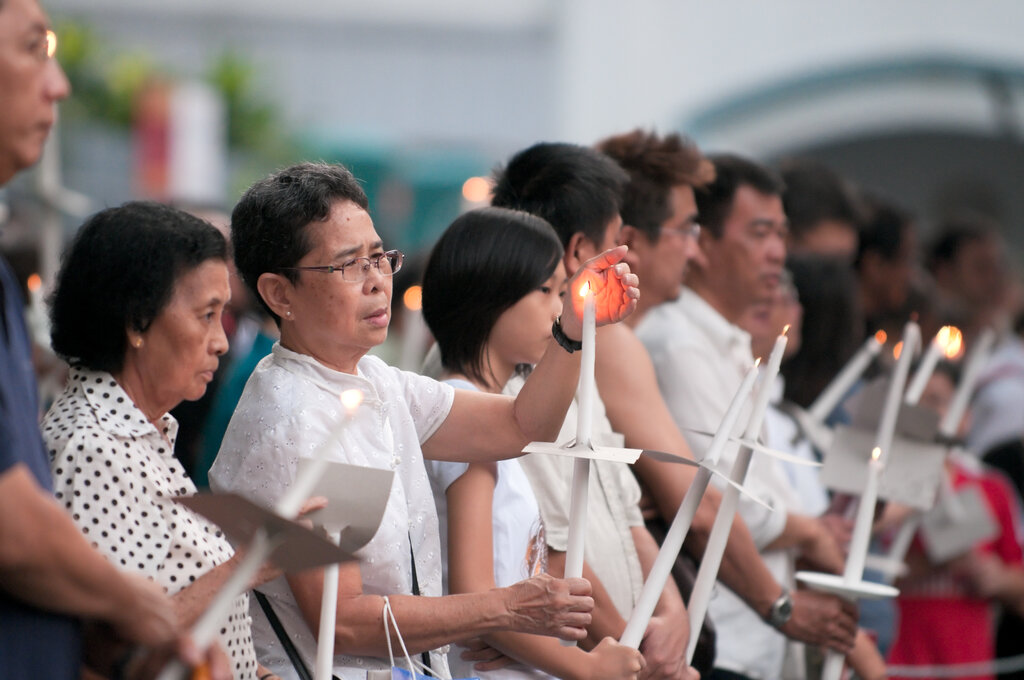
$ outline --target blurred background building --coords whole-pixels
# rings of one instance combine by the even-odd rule
[[[929,224],[965,207],[997,219],[1017,253],[1024,247],[1024,198],[1015,185],[1024,174],[1024,42],[1024,5],[1014,0],[978,0],[969,3],[779,0],[770,3],[577,0],[431,0],[45,0],[61,36],[60,57],[74,84],[46,170],[24,180],[8,191],[9,219],[0,246],[48,278],[59,243],[91,210],[141,196],[229,208],[248,182],[289,161],[314,158],[345,162],[366,183],[375,220],[386,241],[412,252],[427,246],[461,208],[487,196],[470,178],[485,175],[512,152],[542,139],[585,143],[638,126],[685,132],[707,149],[739,151],[772,162],[795,154],[823,161],[865,188],[891,197],[920,214],[925,235]],[[43,222],[63,232],[42,237],[17,225]]]

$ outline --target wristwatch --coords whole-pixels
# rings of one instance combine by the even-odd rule
[[[779,629],[788,622],[792,615],[793,609],[793,601],[791,593],[787,588],[783,587],[782,592],[778,599],[772,604],[769,610],[767,621],[772,627]]]

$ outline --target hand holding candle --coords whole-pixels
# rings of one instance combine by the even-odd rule
[[[563,329],[569,337],[574,339],[582,337],[582,320],[584,309],[584,298],[577,294],[585,283],[589,283],[595,302],[596,321],[598,326],[619,322],[630,314],[635,308],[640,294],[638,277],[630,271],[629,266],[622,261],[629,248],[623,245],[608,250],[586,262],[569,281],[570,301],[576,314],[563,313],[562,322]]]

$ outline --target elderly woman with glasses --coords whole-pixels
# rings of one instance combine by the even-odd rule
[[[308,457],[325,442],[344,412],[338,395],[355,387],[365,398],[342,437],[331,445],[330,458],[342,462],[396,471],[380,530],[358,554],[360,562],[340,565],[333,674],[346,680],[365,679],[368,670],[387,668],[388,650],[383,622],[384,595],[388,597],[409,651],[422,656],[441,677],[447,674],[446,645],[504,629],[582,639],[590,619],[589,583],[576,579],[563,581],[543,575],[490,592],[442,596],[438,520],[423,460],[457,456],[466,463],[516,456],[527,442],[555,438],[575,391],[579,372],[579,354],[571,351],[582,334],[581,309],[570,310],[554,325],[546,353],[518,398],[459,390],[424,377],[393,368],[366,353],[387,338],[393,276],[401,265],[401,254],[385,250],[368,213],[366,196],[350,172],[340,166],[306,163],[283,170],[255,184],[244,195],[232,214],[232,238],[239,272],[280,326],[281,340],[249,379],[209,477],[215,489],[233,491],[271,505],[293,482],[299,458]],[[321,570],[282,577],[260,589],[267,594],[267,609],[253,609],[255,641],[262,660],[277,673],[290,676],[293,665],[312,664],[323,583]],[[599,324],[618,321],[632,311],[639,295],[636,278],[621,261],[625,247],[596,257],[571,285],[576,289],[587,279],[595,289]]]

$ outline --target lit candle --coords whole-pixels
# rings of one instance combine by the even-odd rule
[[[294,517],[308,498],[317,481],[323,474],[329,461],[327,455],[328,451],[335,447],[351,421],[357,408],[363,400],[363,393],[357,389],[343,391],[340,397],[345,413],[336,426],[329,437],[322,441],[311,457],[311,463],[299,473],[287,491],[279,500],[275,508],[279,515],[290,518]]]
[[[584,300],[584,306],[581,365],[578,391],[578,406],[576,440],[576,447],[590,447],[595,394],[596,390],[595,375],[596,341],[596,302],[589,282],[584,282],[578,293]],[[590,469],[590,458],[580,457],[574,461],[566,558],[564,574],[565,578],[581,577],[584,558],[584,539],[586,530]],[[567,646],[575,645],[573,641],[562,641]]]
[[[728,485],[723,492],[718,512],[710,534],[687,608],[690,627],[690,637],[687,649],[687,663],[692,662],[698,637],[705,617],[733,521],[737,510],[740,492],[734,485]],[[760,434],[764,417],[787,343],[788,324],[777,339],[764,371],[745,432],[744,439],[757,440]],[[730,474],[730,479],[741,486],[744,481],[750,464],[752,450],[744,445],[738,453]]]
[[[951,359],[958,355],[962,347],[962,333],[954,326],[943,326],[934,337],[925,354],[907,389],[904,399],[908,405],[916,405],[919,401],[930,378],[940,359],[944,356]]]
[[[824,390],[809,408],[809,414],[819,422],[824,422],[879,353],[884,345],[886,338],[885,331],[878,331],[874,336],[868,339],[840,372]]]
[[[975,342],[965,365],[964,370],[949,408],[942,420],[939,427],[939,435],[947,439],[953,438],[956,434],[967,408],[975,386],[988,357],[996,338],[993,328],[986,328]]]
[[[252,579],[273,551],[275,544],[264,529],[260,529],[254,535],[241,562],[217,593],[210,605],[193,625],[190,634],[199,649],[204,649],[209,646],[233,605],[234,599],[249,589]],[[361,390],[353,389],[341,393],[341,401],[347,412],[328,438],[321,443],[312,456],[312,464],[302,470],[286,493],[278,502],[275,508],[277,514],[289,518],[295,517],[326,467],[327,459],[326,453],[337,444],[363,398]],[[183,676],[183,666],[172,663],[159,675],[158,680],[169,680]],[[333,564],[334,570],[333,586],[335,594],[331,602],[336,602],[337,582],[337,566]],[[330,637],[331,651],[333,656],[333,629]],[[325,592],[328,587],[325,570]],[[323,621],[321,621],[321,635],[323,631]],[[322,638],[317,644],[323,644]]]
[[[330,680],[333,676],[333,667],[339,568],[337,563],[325,566],[324,572],[315,673],[315,680]],[[329,539],[336,544],[340,542],[340,532],[330,532]]]
[[[860,499],[843,575],[843,581],[846,586],[855,586],[861,582],[872,530],[880,477],[894,440],[896,424],[913,355],[920,342],[920,329],[913,320],[905,325],[902,341],[902,349],[894,369],[876,436],[876,443],[869,462],[866,487]],[[823,666],[822,680],[838,680],[842,672],[844,657],[839,652],[827,651]]]
[[[759,359],[748,372],[734,396],[705,456],[693,482],[684,497],[671,524],[649,573],[640,596],[619,643],[634,649],[638,649],[644,633],[671,572],[672,567],[679,553],[712,474],[710,467],[716,463],[723,448],[729,441],[740,413],[746,403],[758,373]]]

